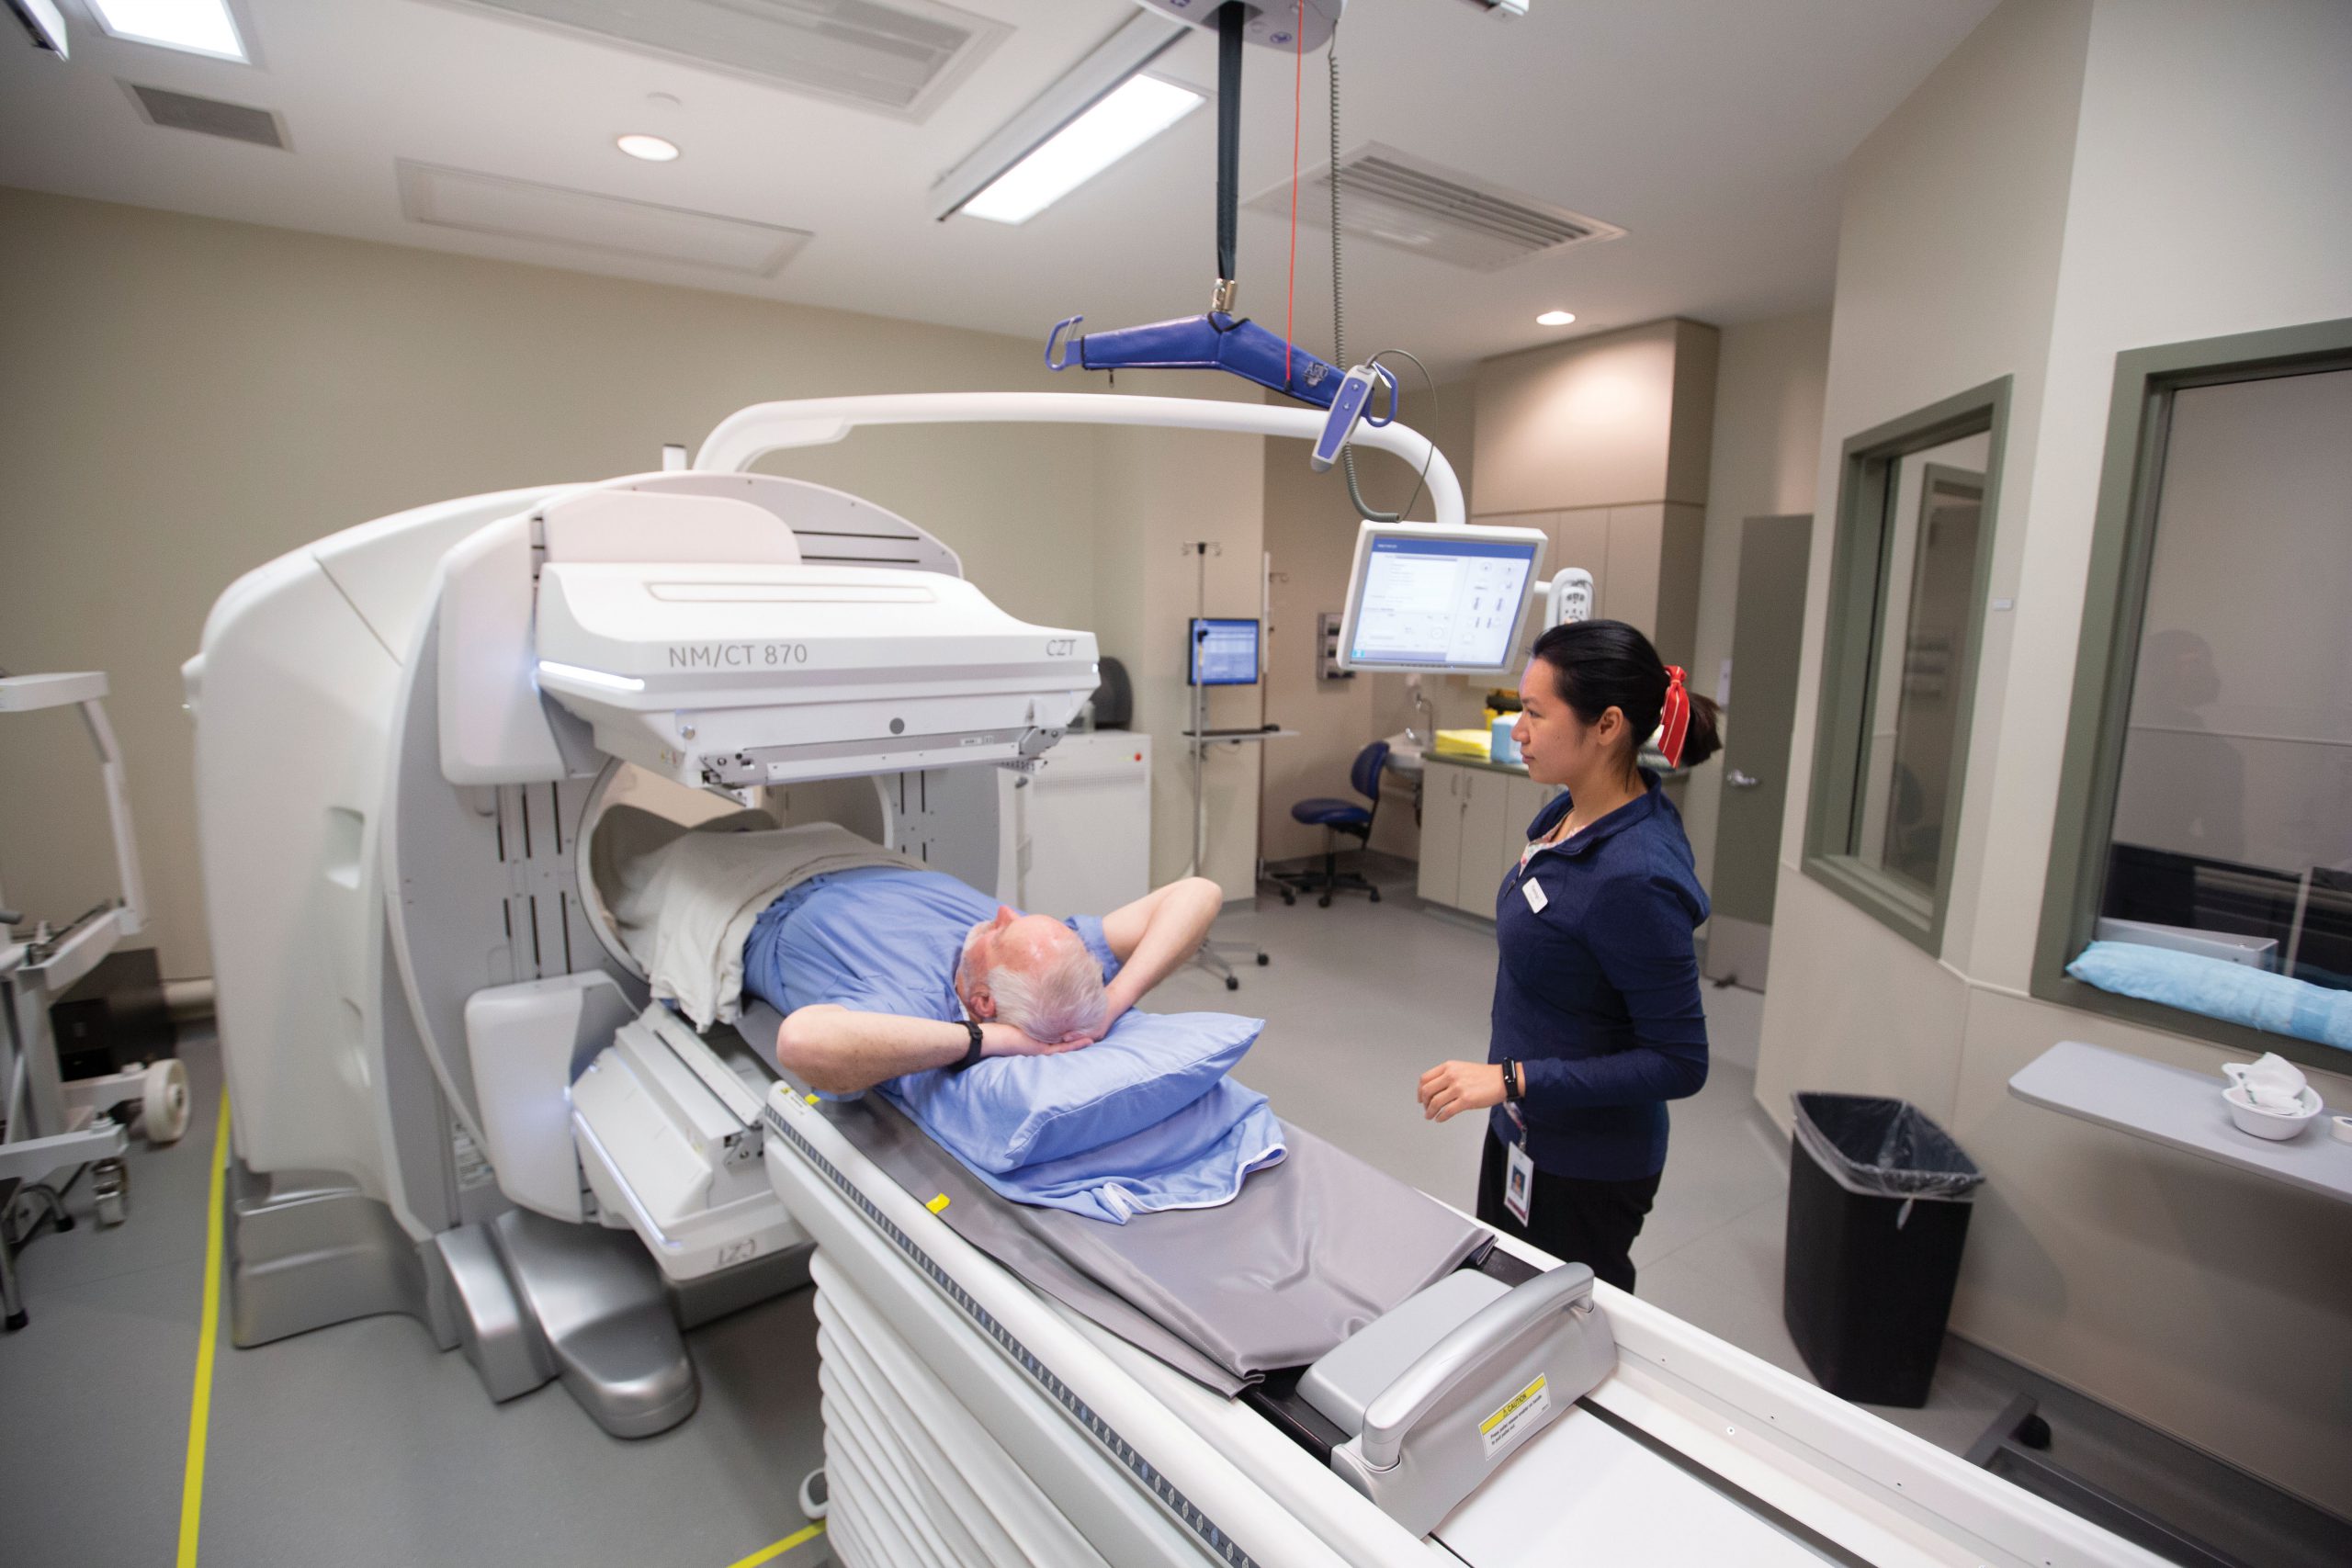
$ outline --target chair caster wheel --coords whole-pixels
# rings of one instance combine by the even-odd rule
[[[1318,907],[1327,908],[1332,906],[1332,896],[1327,893],[1319,897],[1317,901]]]
[[[1225,981],[1226,988],[1229,991],[1238,991],[1239,987],[1238,978],[1235,976],[1227,976]]]
[[[1381,901],[1381,893],[1376,887],[1370,890],[1368,901],[1375,905]]]
[[[20,1310],[6,1315],[4,1323],[0,1323],[0,1328],[5,1328],[6,1332],[12,1333],[21,1330],[28,1325],[28,1314],[27,1311]]]
[[[1257,966],[1263,967],[1270,964],[1270,956],[1265,953],[1260,953],[1256,954]]]
[[[1286,891],[1282,894],[1283,902],[1285,907],[1293,907],[1296,903],[1294,895]]]

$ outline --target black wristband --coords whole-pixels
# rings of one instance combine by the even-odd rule
[[[981,1027],[978,1021],[967,1019],[962,1021],[969,1034],[969,1043],[965,1055],[950,1066],[950,1071],[960,1073],[981,1060],[983,1054],[983,1036]]]
[[[1519,1073],[1520,1065],[1517,1059],[1507,1059],[1503,1062],[1505,1102],[1519,1102],[1524,1099]]]

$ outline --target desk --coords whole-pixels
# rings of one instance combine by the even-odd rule
[[[2324,1112],[2294,1141],[2270,1143],[2242,1132],[2233,1125],[2221,1099],[2223,1079],[2077,1042],[2060,1042],[2011,1077],[2009,1092],[2025,1101],[2342,1201],[2352,1201],[2352,1145],[2331,1137]]]

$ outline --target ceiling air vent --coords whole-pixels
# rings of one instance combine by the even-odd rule
[[[1567,246],[1623,237],[1623,229],[1488,184],[1376,143],[1368,143],[1341,157],[1341,228],[1349,234],[1474,270],[1489,271]],[[1297,209],[1301,220],[1328,227],[1330,175],[1328,166],[1301,180]],[[1288,215],[1292,186],[1286,181],[1250,201],[1251,209]]]
[[[401,160],[397,166],[402,210],[413,220],[441,227],[700,266],[761,277],[773,276],[813,237],[808,231],[736,218],[574,190],[545,184]]]
[[[156,126],[198,132],[282,150],[287,146],[282,123],[271,110],[124,82],[143,118]]]
[[[1003,24],[931,0],[671,0],[657,6],[639,0],[453,0],[458,4],[582,33],[910,119],[922,120],[944,94],[1009,30]]]

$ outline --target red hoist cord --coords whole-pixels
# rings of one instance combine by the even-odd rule
[[[1285,389],[1289,387],[1292,374],[1293,337],[1295,304],[1299,156],[1303,96],[1304,17],[1305,0],[1299,0],[1295,37],[1295,51],[1294,121],[1294,148],[1290,212],[1290,240],[1285,315]]]

